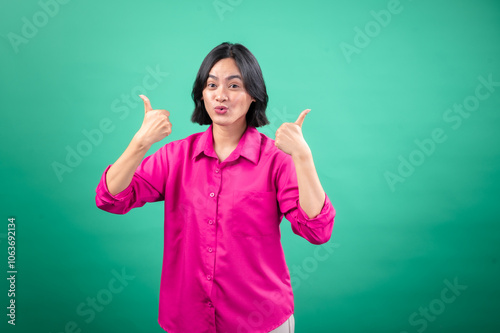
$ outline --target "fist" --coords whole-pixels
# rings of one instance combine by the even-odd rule
[[[145,110],[144,119],[141,127],[135,136],[145,145],[150,146],[155,143],[160,141],[172,133],[172,125],[169,119],[170,113],[166,110],[153,110],[150,101],[147,97],[143,95],[139,95],[144,102],[144,106]]]
[[[310,111],[310,109],[305,109],[307,110],[302,111],[298,118],[295,122],[291,123],[284,123],[280,126],[276,132],[275,146],[286,153],[290,155],[305,153],[311,150],[309,148],[303,136],[302,131],[302,125],[304,120],[306,116]]]

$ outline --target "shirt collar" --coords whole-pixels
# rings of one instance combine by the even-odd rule
[[[224,162],[229,162],[237,159],[242,156],[257,165],[260,156],[261,138],[260,132],[253,126],[248,126],[240,139],[240,140],[236,148]],[[213,143],[213,124],[210,124],[209,128],[202,134],[196,144],[192,157],[193,160],[202,153],[210,157],[218,158],[214,150]]]

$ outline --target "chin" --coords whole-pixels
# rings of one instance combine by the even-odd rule
[[[212,123],[217,125],[220,126],[227,126],[233,124],[231,121],[221,121],[215,120],[217,121],[212,120]]]

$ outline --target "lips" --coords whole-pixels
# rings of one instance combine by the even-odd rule
[[[214,109],[217,114],[225,114],[227,112],[228,108],[224,106],[216,106]]]

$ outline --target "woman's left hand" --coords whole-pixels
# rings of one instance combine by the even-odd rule
[[[297,120],[293,123],[284,123],[280,126],[276,132],[275,146],[286,153],[293,156],[305,153],[310,153],[310,149],[303,136],[301,128],[304,120],[307,114],[312,110],[307,109],[302,111]]]

